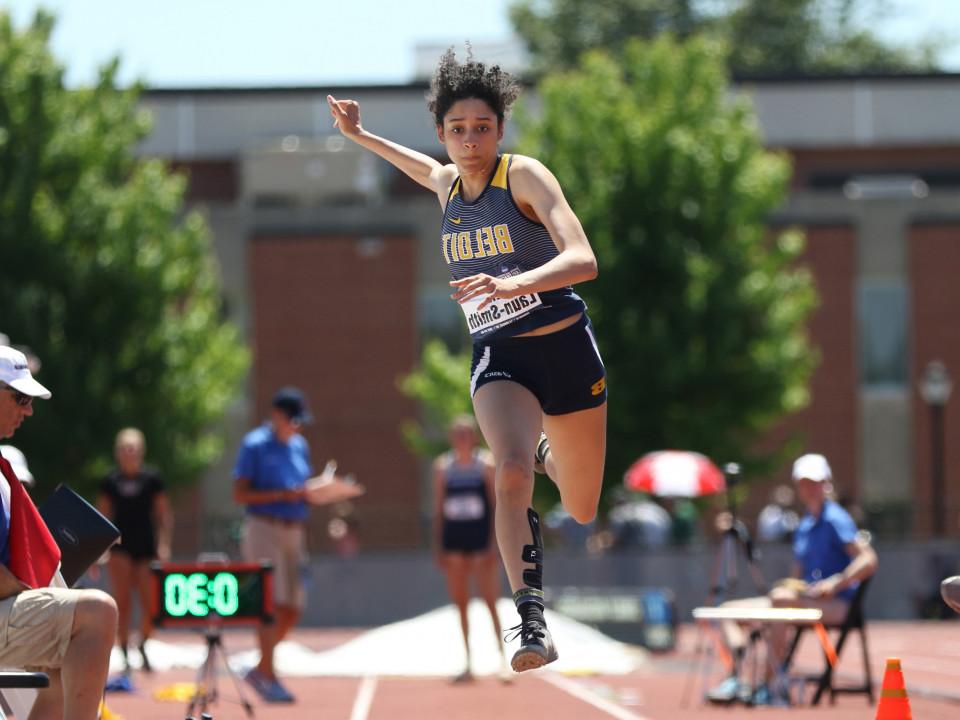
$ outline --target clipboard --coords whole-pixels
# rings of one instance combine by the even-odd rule
[[[62,483],[38,509],[40,514],[61,551],[61,573],[68,587],[72,587],[86,571],[93,564],[115,543],[120,539],[120,532],[115,525],[82,497]]]

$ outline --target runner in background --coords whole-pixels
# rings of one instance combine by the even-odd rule
[[[468,415],[460,415],[450,425],[448,436],[451,449],[437,458],[433,465],[435,511],[433,522],[434,547],[437,564],[443,572],[451,599],[458,609],[466,656],[465,670],[455,678],[456,683],[473,679],[472,671],[468,613],[471,578],[489,610],[501,658],[501,677],[507,679],[507,666],[496,605],[500,592],[500,565],[494,541],[494,487],[495,469],[492,454],[479,446],[474,419]]]
[[[140,636],[138,646],[142,670],[152,671],[146,648],[147,641],[152,635],[153,625],[149,610],[151,586],[150,563],[155,560],[169,561],[173,521],[164,483],[158,471],[144,464],[146,445],[143,433],[135,428],[124,428],[116,436],[114,450],[116,465],[102,481],[97,506],[101,513],[115,524],[121,533],[121,541],[109,551],[108,568],[112,594],[117,604],[119,615],[117,642],[122,654],[125,672],[130,671],[128,648],[133,600],[138,597],[140,606]]]

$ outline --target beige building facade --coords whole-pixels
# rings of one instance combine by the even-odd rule
[[[189,175],[188,205],[204,213],[212,230],[229,314],[243,330],[254,356],[246,397],[228,416],[228,452],[194,497],[182,499],[183,551],[221,544],[224,530],[239,514],[229,495],[232,460],[242,434],[265,416],[273,389],[292,382],[306,390],[318,421],[306,431],[318,464],[331,456],[368,486],[369,494],[356,508],[361,537],[366,546],[412,548],[424,544],[429,491],[423,467],[403,446],[398,429],[417,409],[396,390],[396,380],[415,365],[422,341],[434,335],[462,343],[461,314],[448,297],[447,274],[438,246],[439,213],[436,199],[383,162],[340,138],[332,129],[325,94],[359,99],[368,129],[439,158],[441,149],[424,102],[425,85],[229,90],[156,90],[145,93],[141,106],[154,117],[154,129],[138,152],[166,159]],[[840,494],[865,509],[881,533],[929,534],[934,511],[941,509],[949,534],[960,535],[960,444],[948,441],[960,427],[960,396],[949,400],[942,416],[947,439],[942,458],[944,490],[932,496],[934,415],[917,390],[925,366],[935,359],[960,378],[960,281],[960,75],[858,78],[743,83],[731,91],[751,96],[766,146],[790,153],[795,169],[789,202],[771,218],[771,225],[800,225],[808,231],[807,257],[822,299],[809,328],[822,356],[812,384],[812,405],[783,428],[803,430],[809,450],[826,453],[833,464]],[[327,514],[318,511],[311,530],[313,543],[325,544]],[[508,150],[516,139],[509,125],[503,144]]]

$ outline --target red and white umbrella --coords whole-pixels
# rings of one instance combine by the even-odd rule
[[[666,497],[696,497],[724,491],[726,486],[723,473],[709,458],[697,452],[668,450],[648,453],[635,462],[625,473],[624,484],[628,489]]]

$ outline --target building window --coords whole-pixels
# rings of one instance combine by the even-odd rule
[[[895,280],[865,280],[860,283],[858,294],[858,316],[861,383],[868,386],[904,386],[907,382],[907,290],[904,282]]]

